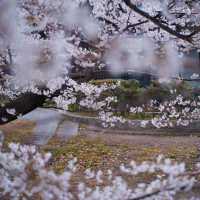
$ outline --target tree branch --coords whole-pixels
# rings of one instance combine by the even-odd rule
[[[123,30],[123,32],[128,30],[130,28],[135,28],[137,26],[144,24],[148,22],[148,20],[143,20],[145,21],[141,21],[137,23],[133,24],[128,24]]]
[[[15,99],[7,103],[2,107],[0,107],[0,125],[2,125],[10,122],[17,119],[18,117],[18,116],[22,115],[22,116],[26,114],[43,105],[46,99],[52,99],[55,97],[59,96],[62,92],[64,90],[68,87],[66,83],[64,83],[61,87],[61,88],[52,93],[49,97],[42,95],[36,94],[29,92],[24,93]],[[11,114],[9,111],[11,109],[16,112]]]
[[[3,107],[0,108],[0,125],[2,125],[14,120],[20,115],[24,115],[35,109],[43,104],[46,98],[45,96],[31,93],[27,93],[23,94],[16,99],[8,103]],[[13,109],[15,113],[10,114],[9,110],[10,110]]]
[[[129,199],[130,200],[142,200],[147,198],[152,197],[156,195],[159,195],[161,192],[166,191],[173,191],[177,188],[175,187],[167,187],[169,188],[159,189],[149,193],[147,193],[137,197]],[[189,177],[193,177],[193,176],[195,177],[200,175],[200,171],[194,171],[196,172],[191,172],[180,175],[180,177],[189,176]],[[184,190],[186,186],[182,186],[180,189],[180,191],[183,191]],[[199,185],[198,186],[199,188]]]
[[[192,43],[192,40],[191,35],[185,35],[181,34],[167,26],[167,25],[162,24],[159,19],[156,18],[150,15],[142,10],[141,10],[135,5],[130,1],[132,0],[123,0],[128,7],[140,15],[144,17],[149,20],[162,29],[174,36],[190,43]]]

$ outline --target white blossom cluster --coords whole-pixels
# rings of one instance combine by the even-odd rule
[[[143,112],[143,108],[141,107],[131,107],[130,109],[130,113],[142,113]]]
[[[134,122],[134,121],[115,114],[113,111],[112,103],[117,103],[118,101],[117,97],[113,96],[107,96],[100,98],[103,92],[110,90],[114,90],[119,84],[113,84],[109,85],[105,83],[99,86],[88,83],[83,83],[79,84],[71,79],[67,79],[66,83],[66,87],[62,94],[54,98],[54,100],[59,108],[66,110],[68,110],[68,106],[72,104],[77,104],[83,108],[98,112],[98,116],[101,121],[104,127],[113,127],[117,124],[123,124],[127,123],[134,126],[139,124]],[[200,119],[200,103],[199,98],[195,99],[185,99],[183,96],[179,95],[175,99],[159,103],[156,101],[150,101],[154,103],[152,103],[145,105],[133,107],[130,107],[129,112],[131,114],[140,114],[147,113],[148,115],[148,110],[155,112],[156,116],[151,119],[145,120],[141,120],[140,126],[144,128],[150,125],[152,125],[157,128],[171,127],[178,126],[187,126],[196,121]],[[59,88],[61,83],[64,83],[64,79],[60,79],[62,80],[48,82],[53,91],[44,91],[44,94],[47,96],[52,92]],[[15,108],[7,110],[8,114],[15,114]],[[32,93],[36,88],[33,87]],[[38,95],[38,90],[35,91]]]
[[[75,57],[77,62],[83,67],[94,67],[103,61],[112,61],[110,65],[125,68],[130,67],[145,69],[139,61],[141,56],[143,57],[144,65],[151,65],[150,58],[154,52],[156,45],[149,38],[157,38],[156,41],[168,40],[167,45],[169,45],[169,38],[178,42],[179,46],[192,47],[189,43],[183,39],[176,39],[168,32],[159,27],[150,20],[145,20],[145,17],[131,10],[126,4],[124,0],[110,1],[102,0],[97,2],[92,0],[86,1],[78,0],[73,2],[60,0],[56,1],[50,0],[44,1],[34,0],[22,0],[8,1],[2,0],[0,6],[1,11],[0,32],[0,40],[7,43],[0,48],[3,51],[11,50],[12,64],[15,70],[17,82],[36,81],[38,84],[47,80],[61,76],[71,67],[71,58]],[[159,13],[163,15],[161,22],[169,26],[173,31],[176,26],[183,29],[179,34],[186,34],[199,26],[199,12],[200,6],[198,2],[187,3],[187,1],[177,2],[170,6],[170,1],[162,1],[158,0],[154,1],[149,0],[147,1],[139,0],[141,1],[130,1],[140,9],[152,17],[158,15]],[[173,50],[171,50],[170,57],[165,65],[169,67],[173,66],[169,73],[170,75],[174,71],[175,67],[179,65]],[[83,40],[89,41],[94,40],[90,45],[95,46],[96,50],[79,47],[79,43]],[[124,53],[127,61],[124,63],[122,58]],[[199,38],[198,28],[195,37]],[[178,14],[183,12],[182,16],[178,18]],[[107,39],[106,34],[112,36]],[[158,73],[166,74],[162,70]],[[131,36],[125,32],[127,29]],[[177,46],[172,42],[173,44],[175,50]],[[106,51],[107,56],[101,51]],[[153,67],[157,69],[155,62]],[[42,32],[46,36],[41,36]],[[173,49],[171,44],[169,49]],[[135,51],[139,51],[138,56]],[[190,27],[191,22],[194,26]],[[117,69],[114,67],[113,72]],[[197,42],[194,46],[198,46]],[[143,36],[138,38],[138,35]],[[118,57],[119,51],[121,52]]]
[[[96,111],[101,110],[106,107],[108,109],[111,102],[115,102],[118,100],[114,97],[107,97],[101,101],[97,101],[102,93],[107,90],[111,89],[115,89],[117,86],[114,84],[110,85],[106,84],[106,83],[99,86],[94,85],[89,83],[83,83],[79,84],[73,80],[69,79],[67,83],[68,87],[61,96],[54,98],[54,99],[58,106],[59,107],[67,110],[68,109],[68,105],[76,103],[79,103],[80,106]],[[81,102],[78,102],[78,98],[81,94],[82,98],[79,101]]]
[[[11,143],[9,146],[9,151],[3,151],[1,142],[0,159],[0,195],[1,199],[18,200],[22,199],[27,200],[34,198],[39,198],[45,200],[52,200],[57,199],[61,200],[80,199],[97,200],[101,199],[105,200],[114,199],[118,200],[125,199],[174,199],[177,193],[182,192],[190,191],[197,182],[195,176],[199,175],[199,172],[198,164],[195,172],[190,173],[186,171],[185,163],[177,163],[163,157],[164,156],[159,156],[155,162],[144,162],[138,165],[133,160],[129,166],[121,165],[120,167],[122,175],[121,177],[117,176],[110,170],[105,173],[101,171],[96,172],[89,169],[85,170],[85,182],[78,183],[77,187],[72,186],[70,181],[77,168],[78,162],[75,158],[66,163],[66,170],[62,174],[58,174],[48,168],[48,163],[51,157],[51,153],[41,154],[35,146],[30,146]],[[157,174],[156,178],[149,183],[141,182],[136,185],[129,185],[123,175],[129,175],[134,181],[134,177],[144,173],[151,174]],[[90,178],[96,182],[96,186],[91,188],[86,183]],[[103,184],[105,180],[107,184]]]
[[[101,19],[104,26],[104,33],[106,33],[110,36],[112,36],[111,31],[114,35],[125,32],[129,32],[133,34],[138,35],[142,34],[160,41],[168,41],[175,38],[166,31],[161,29],[157,28],[155,23],[150,20],[146,20],[143,16],[138,13],[133,11],[127,5],[126,7],[125,1],[121,0],[110,1],[102,0],[97,3],[95,0],[91,0],[89,1],[93,8],[93,14],[97,19]],[[152,17],[159,17],[159,14],[162,15],[161,19],[163,23],[164,23],[174,31],[178,24],[184,29],[180,32],[186,35],[190,33],[191,29],[187,28],[187,24],[195,21],[196,26],[199,26],[199,17],[200,19],[199,10],[200,8],[199,1],[192,1],[189,3],[186,1],[179,1],[173,2],[166,0],[163,1],[159,0],[135,0],[130,2],[141,10],[145,12]],[[180,39],[178,42],[179,45],[183,45],[189,47],[186,41]],[[195,37],[199,38],[199,34]],[[183,14],[179,16],[180,13],[185,13]]]
[[[164,127],[183,126],[187,126],[192,122],[198,120],[199,120],[199,115],[200,111],[199,104],[200,106],[199,98],[196,100],[188,99],[184,99],[183,96],[179,95],[178,95],[175,100],[167,101],[159,105],[158,109],[161,113],[161,117],[157,117],[151,120],[152,124],[156,127],[159,128]]]
[[[104,127],[113,127],[117,124],[123,123],[121,124],[127,123],[133,126],[138,125],[134,120],[127,119],[122,116],[116,115],[112,103],[120,103],[116,96],[107,96],[100,98],[103,93],[108,90],[114,90],[118,87],[118,83],[109,85],[105,83],[99,86],[88,83],[83,83],[79,84],[71,79],[68,79],[68,89],[65,89],[64,93],[54,99],[58,107],[68,111],[69,104],[77,104],[83,108],[98,112],[98,116],[101,121]],[[198,98],[194,99],[190,98],[185,98],[181,95],[177,95],[177,91],[173,91],[177,96],[171,100],[165,101],[159,104],[158,101],[152,100],[149,104],[135,107],[130,106],[129,110],[129,114],[142,114],[155,113],[155,117],[152,117],[152,119],[145,120],[141,120],[140,126],[145,127],[149,125],[153,125],[154,127],[159,128],[179,126],[187,126],[192,123],[200,119],[200,99]]]
[[[192,123],[198,121],[200,118],[200,105],[199,98],[196,100],[188,99],[184,99],[183,96],[179,95],[173,100],[163,102],[158,105],[153,104],[147,108],[156,112],[157,112],[157,116],[154,117],[150,120],[142,120],[140,125],[145,128],[148,125],[152,125],[157,128],[172,127],[179,127],[184,126],[186,127]],[[107,112],[109,113],[103,112],[103,116],[102,113],[100,118],[105,122],[115,122],[119,122],[132,124],[133,126],[135,125],[134,121],[121,117],[116,117],[113,113]],[[143,108],[139,106],[137,107],[131,107],[130,109],[130,113],[135,113],[133,114],[142,113],[146,114],[145,113],[144,108]],[[112,127],[113,126],[115,125],[112,123]]]
[[[163,1],[157,0],[136,0],[132,1],[118,0],[113,1],[101,0],[97,2],[93,0],[86,1],[82,0],[71,1],[35,0],[2,0],[0,3],[0,52],[3,52],[1,58],[10,58],[10,63],[6,59],[4,64],[10,66],[14,69],[14,74],[12,78],[8,78],[0,89],[1,94],[14,98],[20,94],[28,91],[41,95],[51,96],[52,93],[60,89],[65,83],[65,88],[60,95],[54,98],[58,106],[65,109],[71,104],[79,103],[80,106],[100,112],[100,118],[109,123],[113,126],[114,122],[132,122],[112,113],[112,103],[119,101],[114,97],[108,97],[101,99],[101,95],[105,90],[114,89],[116,85],[109,86],[107,85],[95,86],[88,83],[83,83],[79,84],[67,78],[67,72],[75,66],[84,67],[95,67],[107,65],[110,66],[113,73],[121,70],[130,68],[142,71],[150,68],[156,70],[164,81],[173,75],[177,75],[179,66],[182,64],[179,51],[188,51],[195,48],[199,50],[200,24],[200,6],[199,1],[176,1],[172,3],[167,0]],[[169,126],[180,125],[186,126],[193,120],[199,120],[199,107],[198,102],[184,102],[188,105],[180,105],[177,100],[171,101],[160,105],[160,110],[156,107],[162,114],[149,121],[149,123],[158,128]],[[156,59],[156,51],[165,52],[165,58]],[[136,108],[130,108],[130,113],[142,113],[140,107]],[[146,121],[140,125],[145,126],[148,122]],[[132,4],[132,8],[126,3],[128,2]],[[85,47],[80,45],[83,43],[88,45]],[[192,78],[198,77],[195,73]],[[191,36],[189,41],[186,36]],[[48,88],[43,91],[43,87]]]
[[[182,64],[179,58],[180,54],[178,51],[188,52],[192,49],[200,50],[200,4],[198,0],[191,1],[185,0],[181,1],[157,0],[134,0],[130,1],[120,0],[77,0],[73,1],[67,0],[0,0],[0,61],[1,67],[8,67],[13,69],[13,75],[4,77],[4,85],[0,85],[0,93],[13,98],[21,93],[30,92],[48,97],[56,91],[65,86],[60,95],[54,98],[59,108],[68,109],[69,105],[77,103],[82,107],[99,112],[99,117],[105,127],[112,126],[119,123],[127,123],[134,124],[133,120],[126,119],[113,111],[112,104],[119,100],[114,96],[107,96],[102,98],[102,94],[108,90],[116,90],[117,84],[96,86],[89,83],[78,83],[68,78],[67,72],[75,66],[94,68],[109,65],[114,72],[130,68],[140,70],[154,69],[162,76],[162,80],[178,73],[177,69]],[[94,188],[88,187],[86,183],[80,183],[75,194],[71,191],[71,178],[75,170],[75,160],[69,161],[68,170],[61,174],[57,174],[47,167],[51,154],[41,154],[35,147],[16,144],[10,144],[8,152],[2,149],[3,144],[0,142],[0,199],[21,200],[38,199],[51,200],[68,200],[73,199],[96,200],[101,199],[105,200],[170,199],[174,199],[177,192],[190,190],[197,181],[194,176],[186,172],[185,165],[172,162],[159,157],[155,163],[145,162],[139,165],[132,162],[129,167],[121,165],[121,171],[130,176],[134,176],[145,173],[152,174],[159,174],[151,183],[142,182],[135,186],[128,184],[123,177],[115,177],[110,169],[105,176],[102,171],[94,172],[86,169],[86,179],[95,179],[98,185]],[[152,104],[149,109],[159,111],[158,115],[151,120],[145,120],[140,123],[143,128],[150,124],[157,128],[179,126],[185,126],[194,121],[200,119],[200,99],[184,99],[181,95],[176,98],[160,104]],[[135,114],[146,112],[144,107],[130,107],[130,113]],[[165,51],[165,59],[156,59],[155,52]],[[16,114],[15,108],[10,108],[5,111],[12,116]],[[101,186],[106,175],[110,184]],[[195,73],[192,78],[199,78]],[[3,116],[1,121],[8,121]],[[132,7],[127,5],[127,1],[131,3]]]
[[[68,190],[71,173],[70,171],[65,171],[62,175],[58,175],[54,172],[46,169],[46,165],[49,160],[51,156],[50,153],[44,154],[46,155],[41,154],[37,151],[36,147],[17,144],[12,143],[9,146],[10,151],[8,152],[0,151],[0,178],[1,176],[0,185],[0,198],[3,199],[17,200],[24,199],[30,199],[36,197],[38,194],[43,200],[58,199],[68,199],[72,196]]]
[[[0,48],[3,52],[7,52],[8,49],[11,50],[11,58],[15,74],[14,81],[24,87],[16,91],[14,85],[8,87],[16,92],[24,91],[28,84],[31,90],[37,85],[45,85],[51,88],[55,85],[47,83],[56,79],[62,82],[61,77],[66,76],[68,69],[72,67],[71,59],[75,58],[75,64],[84,67],[95,67],[104,63],[111,62],[111,68],[113,72],[121,68],[135,68],[141,70],[145,69],[143,65],[149,65],[158,70],[161,75],[166,75],[166,69],[168,75],[176,74],[179,64],[177,53],[174,49],[178,47],[172,42],[169,43],[168,39],[176,40],[178,44],[189,48],[191,46],[187,41],[176,39],[167,32],[158,27],[150,20],[146,21],[144,17],[133,11],[129,8],[123,0],[111,1],[102,0],[97,2],[92,0],[86,1],[78,0],[73,2],[60,0],[56,1],[50,0],[45,1],[37,0],[23,0],[9,1],[2,0],[0,6],[1,13],[0,30],[0,41],[2,41]],[[170,7],[170,1],[162,1],[158,0],[154,1],[149,0],[147,1],[139,0],[141,1],[130,1],[140,9],[153,17],[161,13],[163,17],[161,22],[168,25],[172,30],[175,25],[182,27],[186,23],[186,31],[180,34],[184,34],[198,27],[200,17],[198,13],[200,3],[196,2],[187,3],[187,1],[180,2],[176,2]],[[167,40],[167,44],[174,44],[166,48],[172,49],[166,53],[169,57],[165,63],[156,64],[152,59],[157,45],[149,38],[153,38],[160,41]],[[79,46],[82,41],[89,43],[95,50],[84,48]],[[176,16],[181,12],[186,12],[180,17]],[[198,40],[199,35],[197,31],[196,36]],[[167,66],[163,72],[163,65]],[[139,61],[143,58],[143,64]],[[192,22],[193,26],[189,27]],[[195,46],[199,46],[195,42]]]
[[[126,119],[120,116],[115,116],[113,112],[108,112],[102,111],[100,112],[99,113],[99,118],[102,122],[102,125],[105,127],[115,127],[116,124],[119,123],[123,124],[124,123],[127,121]]]

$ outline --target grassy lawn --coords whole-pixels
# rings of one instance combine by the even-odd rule
[[[138,136],[109,134],[87,134],[87,126],[85,125],[84,129],[81,128],[78,135],[66,141],[60,139],[55,136],[49,141],[47,145],[40,147],[44,152],[50,151],[53,156],[51,167],[55,168],[58,172],[62,172],[66,168],[66,163],[72,156],[77,157],[80,170],[83,171],[88,168],[105,170],[110,169],[115,169],[122,163],[128,163],[132,160],[139,162],[147,160],[153,160],[160,154],[177,161],[186,161],[189,167],[193,167],[192,166],[198,156],[198,144],[200,144],[200,138],[196,137],[168,137]],[[3,126],[0,126],[0,130],[4,131],[5,139],[5,145],[12,142],[19,143],[25,143],[29,142],[35,125],[32,121],[26,121],[18,120]]]
[[[122,137],[116,136],[115,140],[106,140],[107,137],[103,138],[103,136],[91,135],[84,135],[80,134],[72,138],[66,142],[60,140],[56,138],[52,138],[47,145],[43,146],[43,150],[52,152],[53,158],[52,163],[52,167],[59,171],[63,171],[66,165],[67,160],[71,158],[71,156],[77,157],[80,169],[84,171],[84,170],[88,168],[97,169],[101,169],[106,170],[111,168],[114,169],[122,163],[128,163],[132,160],[139,162],[147,160],[154,160],[159,154],[163,154],[167,157],[177,161],[187,161],[188,166],[192,167],[192,165],[198,156],[198,147],[191,144],[183,144],[179,146],[175,144],[165,144],[164,146],[160,145],[152,144],[147,145],[145,144],[136,144],[136,141],[132,143],[125,141],[120,141]],[[173,140],[173,138],[170,139]]]
[[[111,169],[114,175],[122,176],[126,179],[128,183],[132,185],[144,180],[148,182],[153,179],[156,175],[142,174],[133,178],[130,176],[124,176],[118,168],[123,163],[127,164],[133,160],[139,163],[146,161],[154,161],[158,155],[163,154],[166,158],[170,158],[175,161],[186,162],[188,170],[192,170],[193,169],[199,155],[198,147],[194,145],[194,140],[181,138],[179,143],[179,138],[168,137],[164,138],[158,138],[157,142],[152,141],[148,144],[151,138],[147,138],[147,143],[143,141],[136,136],[125,136],[114,135],[109,135],[103,134],[99,135],[91,134],[80,134],[65,142],[53,137],[46,146],[42,146],[42,151],[49,151],[52,153],[53,157],[49,165],[49,167],[55,170],[59,173],[63,172],[67,165],[67,161],[74,157],[78,158],[78,169],[71,180],[75,188],[79,182],[85,180],[83,175],[86,169],[89,168],[95,171],[102,170],[106,176],[102,176],[106,185],[109,181],[106,178],[107,171]],[[91,187],[95,186],[95,181],[92,179],[85,182]],[[177,139],[177,143],[171,142]]]
[[[98,134],[94,133],[87,134],[87,126],[85,126],[83,133],[81,128],[78,135],[66,141],[60,139],[55,136],[49,141],[47,145],[40,147],[40,150],[44,152],[52,152],[52,158],[48,167],[55,170],[59,173],[63,172],[67,166],[67,162],[73,157],[78,158],[77,172],[73,175],[72,183],[75,187],[81,180],[84,180],[84,171],[89,168],[95,171],[101,169],[106,174],[109,169],[113,170],[114,175],[122,175],[119,166],[123,163],[127,164],[133,160],[139,163],[145,161],[154,161],[158,155],[163,154],[166,158],[170,158],[175,161],[186,162],[188,170],[192,170],[197,161],[199,154],[198,148],[200,143],[200,137],[174,137],[144,136],[118,135],[111,133],[100,133]],[[1,127],[0,128],[5,134],[5,146],[11,142],[28,143],[34,127],[34,123],[27,121],[16,121]],[[134,180],[130,175],[124,178],[131,184],[139,182],[142,180],[150,181],[155,175],[151,175],[143,174],[134,178]],[[92,179],[86,183],[90,186],[94,186],[96,182]],[[103,184],[107,184],[106,180]]]
[[[48,151],[52,152],[53,158],[51,164],[51,166],[60,172],[64,170],[66,163],[72,156],[77,157],[80,169],[84,171],[86,168],[99,169],[99,168],[106,170],[111,168],[114,169],[122,163],[127,163],[133,160],[140,162],[147,160],[153,160],[160,154],[162,154],[169,158],[179,161],[186,161],[191,167],[198,155],[198,146],[200,143],[200,137],[176,137],[142,136],[118,135],[110,133],[106,134],[98,133],[100,134],[87,134],[87,124],[85,126],[81,128],[78,135],[66,141],[60,139],[55,136],[49,141],[47,145],[40,147],[44,152]],[[25,143],[29,142],[35,126],[34,122],[18,120],[16,121],[0,127],[5,136],[5,145],[12,142],[21,143]]]
[[[0,130],[3,131],[5,138],[4,143],[7,147],[8,143],[14,142],[15,143],[27,143],[29,140],[33,132],[34,126],[35,128],[35,123],[30,121],[21,120],[17,120],[17,121],[12,122],[8,124],[1,126],[0,125]]]

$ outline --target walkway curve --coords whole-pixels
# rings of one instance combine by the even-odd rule
[[[98,117],[84,116],[77,114],[79,113],[74,113],[67,111],[61,111],[69,121],[80,123],[88,125],[88,131],[103,132],[114,132],[117,134],[122,134],[141,135],[145,135],[166,136],[199,136],[200,138],[200,122],[199,120],[195,121],[192,123],[187,127],[183,127],[163,128],[159,128],[161,129],[156,128],[151,125],[146,127],[147,128],[142,128],[140,125],[142,120],[133,120],[133,121],[135,125],[134,126],[126,123],[127,124],[118,124],[113,128],[106,128],[102,127],[102,123],[100,119]]]

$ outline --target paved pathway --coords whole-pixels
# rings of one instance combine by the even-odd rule
[[[72,136],[77,134],[79,128],[79,124],[77,123],[66,120],[64,120],[58,127],[56,132],[56,136],[62,139],[66,140],[70,138]]]
[[[64,138],[62,139],[67,139],[73,135],[77,134],[79,126],[79,124],[77,123],[73,123],[69,121],[65,120],[65,116],[61,113],[58,112],[54,110],[39,108],[38,108],[32,112],[25,115],[22,119],[28,120],[36,122],[36,126],[34,129],[33,137],[32,137],[30,142],[31,144],[40,145],[44,145],[48,143],[49,139],[51,139],[55,134],[58,136]]]

